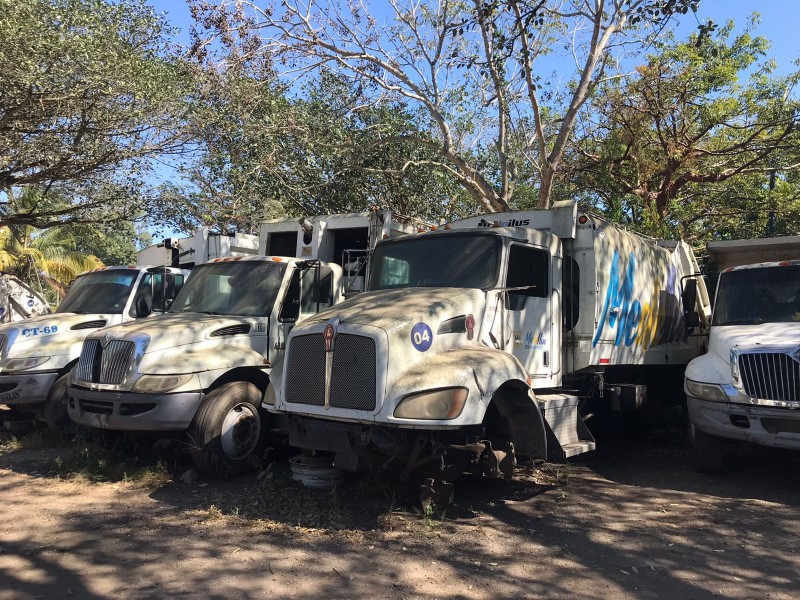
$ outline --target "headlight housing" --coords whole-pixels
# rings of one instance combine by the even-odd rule
[[[50,356],[40,356],[36,357],[29,357],[15,358],[8,360],[4,366],[4,370],[9,371],[16,371],[32,369],[41,365],[50,360]]]
[[[704,400],[718,402],[728,402],[729,398],[720,385],[697,382],[686,378],[685,383],[685,390],[688,395]]]
[[[184,385],[190,381],[194,374],[190,373],[189,374],[167,375],[145,375],[138,379],[132,388],[132,392],[145,393],[162,393],[170,391]]]
[[[449,388],[413,394],[404,397],[394,411],[394,417],[406,419],[449,420],[457,418],[461,413],[465,405],[468,394],[467,388]]]

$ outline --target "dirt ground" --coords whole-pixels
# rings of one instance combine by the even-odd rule
[[[0,436],[0,599],[39,598],[396,598],[478,599],[491,598],[800,598],[800,455],[791,453],[737,448],[727,473],[709,478],[692,472],[684,428],[674,428],[636,437],[623,433],[598,439],[598,451],[553,473],[545,467],[522,469],[518,482],[463,480],[456,487],[456,504],[442,514],[422,515],[413,486],[391,486],[364,476],[350,476],[333,491],[311,492],[291,481],[285,462],[276,463],[269,471],[225,481],[203,480],[188,484],[175,479],[157,488],[158,477],[99,482],[64,471],[63,465],[79,448],[45,444],[38,448]],[[166,457],[157,466],[168,474],[184,469],[180,458]]]

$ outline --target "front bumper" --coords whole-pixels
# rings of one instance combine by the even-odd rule
[[[177,393],[149,394],[126,392],[114,392],[90,390],[70,385],[67,408],[70,419],[80,424],[104,429],[142,431],[163,431],[184,430],[190,425],[205,396],[202,391]]]
[[[9,406],[37,404],[44,403],[52,386],[58,378],[58,372],[31,372],[27,373],[21,372],[20,373],[0,375],[0,404],[5,404]]]
[[[687,403],[690,419],[694,426],[704,432],[721,438],[745,441],[771,447],[791,449],[800,449],[800,410],[707,401],[687,395]]]

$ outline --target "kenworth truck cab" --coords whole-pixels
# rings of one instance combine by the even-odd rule
[[[267,440],[267,426],[258,407],[268,383],[273,362],[282,355],[288,334],[295,323],[342,299],[341,268],[314,260],[280,257],[219,258],[196,266],[168,313],[151,322],[134,322],[105,329],[87,336],[69,387],[68,415],[80,424],[111,430],[152,431],[188,431],[192,457],[201,471],[224,476],[247,470]]]
[[[332,453],[332,465],[353,470],[371,464],[450,482],[468,469],[492,477],[512,477],[516,455],[559,460],[595,449],[595,442],[580,414],[648,409],[672,402],[682,403],[682,373],[688,361],[700,353],[701,330],[710,312],[702,281],[693,278],[699,269],[691,249],[682,242],[661,243],[614,227],[566,202],[548,211],[513,212],[465,219],[439,230],[377,243],[372,259],[367,291],[300,324],[289,335],[286,355],[274,369],[263,407],[288,416],[289,444],[303,449]]]
[[[773,447],[800,449],[800,236],[708,243],[709,256],[720,273],[710,332],[708,352],[690,362],[686,371],[685,389],[692,428],[695,467],[702,472],[719,472],[724,466],[725,440],[740,440]]]
[[[15,409],[32,412],[56,433],[67,420],[66,413],[67,375],[78,360],[83,341],[88,334],[106,326],[143,318],[164,311],[182,285],[188,272],[164,267],[131,266],[101,267],[79,275],[73,282],[55,313],[0,326],[0,403]]]

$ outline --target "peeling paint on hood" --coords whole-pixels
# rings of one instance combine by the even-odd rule
[[[343,324],[366,325],[378,327],[390,334],[399,329],[409,328],[418,322],[427,323],[435,332],[441,321],[467,313],[481,314],[485,303],[485,291],[468,288],[405,288],[394,290],[382,290],[362,293],[347,301],[304,321],[294,329],[298,332],[336,318]]]
[[[100,329],[92,329],[70,330],[74,326],[91,321],[104,320],[110,322],[114,319],[120,319],[121,315],[109,314],[52,313],[13,323],[0,328],[0,333],[7,335],[10,351],[7,357],[35,356],[44,355],[52,356],[73,355],[77,356],[74,346],[81,343],[86,336]]]
[[[135,340],[145,336],[150,339],[147,348],[148,353],[195,343],[205,340],[213,332],[224,327],[242,324],[254,325],[256,319],[248,317],[242,317],[222,315],[210,315],[198,313],[168,313],[166,314],[138,320],[97,331],[88,337],[100,339],[107,335],[110,339],[120,339]]]
[[[713,326],[710,334],[709,349],[727,363],[730,358],[730,352],[733,347],[738,345],[740,349],[755,349],[761,346],[766,348],[773,347],[790,348],[800,346],[800,323],[766,323],[758,325]]]

